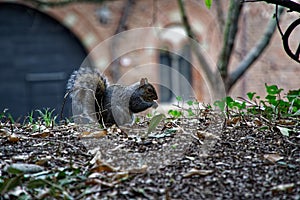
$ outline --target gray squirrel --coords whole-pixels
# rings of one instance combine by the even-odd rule
[[[158,106],[156,102],[158,98],[156,91],[152,84],[148,83],[147,78],[143,78],[138,82],[128,86],[116,84],[109,85],[106,77],[95,69],[81,67],[78,71],[74,71],[70,77],[67,84],[67,94],[69,94],[72,99],[72,110],[75,123],[99,123],[105,126],[110,126],[114,124],[118,125],[132,124],[134,120],[134,113],[141,112],[151,107],[155,108]]]

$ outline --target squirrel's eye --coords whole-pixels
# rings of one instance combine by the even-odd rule
[[[146,91],[150,93],[151,91],[152,93],[152,88],[147,88]]]

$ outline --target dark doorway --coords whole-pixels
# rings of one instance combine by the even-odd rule
[[[190,49],[188,45],[183,47],[181,54],[176,54],[172,52],[168,51],[161,51],[159,56],[160,65],[161,63],[160,70],[160,79],[161,83],[160,90],[160,102],[167,103],[171,102],[176,101],[176,96],[179,96],[186,100],[190,99],[192,96],[192,67],[190,63]]]
[[[23,5],[12,3],[0,3],[0,94],[0,112],[7,108],[9,113],[16,119],[27,115],[30,111],[38,109],[49,108],[50,110],[55,109],[54,113],[59,115],[64,96],[67,80],[74,69],[79,68],[87,54],[80,42],[69,30],[54,19],[39,11]],[[65,116],[70,116],[71,112],[71,105],[67,104],[64,111]]]

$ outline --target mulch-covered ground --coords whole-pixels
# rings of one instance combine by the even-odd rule
[[[185,119],[165,120],[151,133],[147,132],[148,125],[146,119],[133,127],[113,128],[103,131],[91,126],[87,126],[71,124],[51,127],[12,124],[5,122],[0,123],[0,185],[1,199],[68,199],[300,199],[300,151],[299,122],[283,123],[292,130],[287,137],[272,122],[268,122],[238,118],[226,121],[216,113],[205,113],[197,119],[189,118]]]

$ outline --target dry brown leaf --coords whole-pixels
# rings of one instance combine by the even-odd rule
[[[46,166],[48,162],[51,158],[51,156],[47,156],[47,157],[42,158],[35,162],[36,165],[45,166]]]
[[[100,138],[105,137],[108,133],[108,131],[106,130],[98,130],[100,131],[88,132],[89,131],[82,132],[81,137],[85,138],[86,137]]]
[[[295,121],[289,120],[279,120],[277,123],[281,125],[294,125],[297,123]]]
[[[274,193],[282,191],[292,192],[294,187],[295,187],[295,184],[294,183],[291,183],[287,184],[282,184],[272,187],[271,190],[273,193],[276,192]]]
[[[13,134],[9,136],[8,139],[9,142],[14,143],[18,142],[20,139],[20,137],[14,134]]]
[[[32,137],[41,138],[49,137],[50,133],[50,131],[45,131],[41,132],[38,132],[31,134]]]
[[[98,173],[106,171],[104,172],[113,172],[118,171],[118,169],[113,167],[114,166],[112,166],[108,164],[103,163],[103,164],[98,165],[92,168],[91,171],[94,172],[98,172]]]
[[[81,135],[82,137],[87,136],[91,134],[91,132],[87,131],[85,131],[81,133]]]
[[[146,173],[148,168],[148,166],[146,165],[144,165],[140,168],[135,168],[128,170],[128,173],[131,174],[137,174]]]
[[[210,174],[214,172],[213,170],[200,170],[193,168],[188,172],[186,173],[182,176],[186,178],[191,177],[195,175],[205,176]]]
[[[204,131],[198,131],[197,134],[198,138],[202,140],[207,139],[215,139],[219,140],[220,138],[220,137],[214,134]]]
[[[255,119],[254,122],[255,125],[258,126],[262,126],[263,124],[261,120],[257,119]]]
[[[226,125],[235,125],[239,122],[241,121],[241,117],[234,117],[230,119],[228,119],[226,123],[228,124]]]
[[[263,155],[264,159],[265,159],[273,163],[277,162],[278,161],[283,159],[285,157],[283,157],[276,153],[272,154],[265,154]]]

